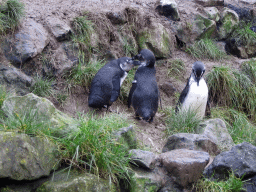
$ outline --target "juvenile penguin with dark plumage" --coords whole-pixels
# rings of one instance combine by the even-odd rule
[[[142,49],[139,54],[134,57],[134,59],[138,59],[141,63],[141,64],[138,68],[135,74],[133,83],[131,88],[130,91],[128,99],[128,108],[132,105],[135,111],[136,118],[137,117],[142,117],[142,119],[148,122],[152,122],[158,108],[158,103],[159,93],[155,75],[156,71],[154,66],[155,62],[155,58],[154,53],[147,49]]]
[[[205,65],[200,61],[196,61],[192,66],[192,72],[187,82],[186,86],[182,92],[179,98],[179,100],[176,108],[176,112],[179,110],[186,110],[190,109],[196,112],[199,118],[203,118],[205,115],[206,107],[208,100],[208,88],[206,82],[203,77],[203,76],[205,72]]]
[[[129,71],[136,65],[138,65],[141,63],[139,61],[135,61],[132,59],[128,57],[124,57],[117,59],[109,62],[99,70],[93,79],[91,84],[88,102],[89,107],[96,108],[100,109],[106,106],[107,106],[107,108],[112,105],[113,102],[116,101],[120,93],[120,88]]]

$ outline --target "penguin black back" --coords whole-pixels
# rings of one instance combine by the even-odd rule
[[[135,111],[136,118],[137,117],[142,117],[145,121],[150,122],[152,122],[158,108],[158,101],[159,93],[155,75],[156,71],[154,66],[155,62],[155,58],[153,53],[150,50],[146,49],[142,49],[138,55],[133,58],[138,59],[141,61],[141,65],[137,70],[135,74],[133,84],[129,94],[128,101],[128,108],[132,105]]]
[[[102,109],[106,104],[107,107],[111,106],[114,101],[116,101],[120,93],[120,88],[123,81],[126,76],[128,71],[134,66],[134,62],[131,58],[127,57],[124,57],[117,59],[109,62],[99,70],[95,76],[92,81],[88,100],[88,104],[90,107]]]

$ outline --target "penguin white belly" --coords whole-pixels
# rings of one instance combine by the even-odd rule
[[[127,76],[128,74],[126,71],[122,77],[121,76],[120,83],[120,87]]]
[[[199,81],[199,85],[198,87],[196,82],[192,80],[190,86],[188,93],[182,105],[182,110],[188,110],[189,108],[196,111],[198,115],[199,118],[203,118],[205,114],[206,106],[208,98],[208,88],[206,83],[204,79],[202,79]]]

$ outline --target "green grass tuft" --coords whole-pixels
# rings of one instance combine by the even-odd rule
[[[30,91],[36,95],[40,96],[41,97],[45,97],[52,96],[54,95],[54,91],[52,86],[54,82],[55,81],[51,79],[49,80],[50,79],[45,79],[37,76],[35,79],[35,83],[31,86]]]
[[[242,112],[240,112],[234,109],[218,108],[213,108],[211,112],[212,112],[212,118],[220,118],[224,120],[226,122],[227,128],[235,144],[239,144],[243,142],[248,142],[252,144],[254,144],[254,142],[256,138],[256,125],[251,122],[248,118],[246,114]]]
[[[244,181],[240,178],[235,177],[234,173],[230,173],[229,176],[229,178],[225,181],[218,181],[220,182],[209,180],[211,179],[204,178],[200,179],[193,187],[193,191],[202,192],[238,192],[243,191],[243,189]]]
[[[197,117],[197,113],[190,109],[186,111],[184,110],[178,111],[180,112],[175,113],[175,110],[171,108],[167,108],[167,109],[163,110],[167,117],[166,118],[167,131],[168,135],[172,135],[178,133],[195,133],[197,127],[198,127],[202,120],[201,120]]]
[[[2,106],[4,101],[7,97],[7,92],[5,87],[1,85],[0,86],[0,109]]]
[[[206,38],[196,41],[193,45],[192,45],[186,49],[186,52],[190,53],[191,55],[197,59],[209,59],[215,61],[219,61],[223,60],[228,59],[227,53],[219,49],[214,40]]]
[[[250,61],[246,62],[243,63],[241,67],[242,72],[247,75],[254,84],[256,84],[256,61],[252,59]]]
[[[19,23],[22,18],[25,14],[25,8],[23,3],[22,3],[18,0],[9,0],[1,2],[0,7],[0,33],[4,33],[8,30],[11,30],[18,26]]]
[[[176,60],[168,61],[167,62],[167,76],[169,77],[174,75],[176,76],[180,76],[184,75],[185,71],[186,71],[185,64],[181,59],[174,59]],[[169,67],[169,63],[171,64]]]

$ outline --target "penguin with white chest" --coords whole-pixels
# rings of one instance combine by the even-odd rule
[[[154,53],[147,49],[142,49],[139,54],[134,57],[134,59],[138,59],[141,63],[141,64],[138,68],[135,74],[133,83],[129,93],[128,102],[128,109],[132,105],[135,111],[135,114],[137,118],[142,117],[142,119],[148,122],[152,122],[155,115],[157,111],[158,107],[159,92],[155,76],[156,72],[154,65],[155,63],[155,58]]]
[[[120,93],[120,89],[122,84],[128,73],[135,65],[139,65],[140,63],[139,61],[135,61],[132,59],[128,57],[123,57],[118,59],[109,62],[99,70],[93,79],[91,84],[88,102],[89,107],[101,109],[107,106],[107,109],[111,106],[114,101],[116,101]]]
[[[208,100],[208,88],[206,82],[203,77],[203,76],[205,72],[205,66],[201,61],[197,61],[193,64],[192,68],[192,72],[187,82],[186,86],[182,92],[179,98],[179,100],[176,108],[176,112],[179,110],[188,110],[190,109],[196,112],[199,118],[203,118],[205,115],[206,108]]]

